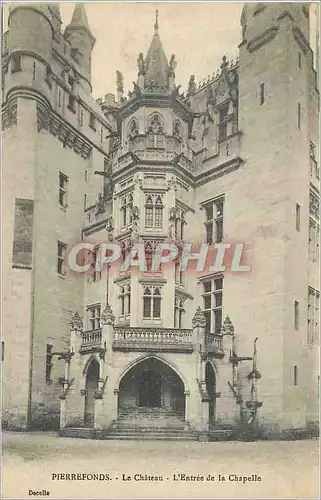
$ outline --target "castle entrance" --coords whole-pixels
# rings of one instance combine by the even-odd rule
[[[146,420],[145,425],[156,423],[158,421],[178,418],[184,421],[185,413],[185,392],[184,383],[176,372],[165,363],[158,359],[152,357],[139,362],[126,373],[122,379],[119,386],[118,411],[118,418],[123,419],[135,419]]]

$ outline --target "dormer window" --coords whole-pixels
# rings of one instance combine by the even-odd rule
[[[162,134],[164,133],[163,126],[163,120],[157,113],[150,118],[149,123],[148,129],[148,133],[153,134]]]

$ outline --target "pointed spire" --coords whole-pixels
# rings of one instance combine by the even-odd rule
[[[168,88],[168,80],[169,64],[160,39],[158,31],[159,30],[158,15],[158,10],[156,9],[155,15],[154,33],[153,38],[144,62],[145,76],[145,89],[151,91],[166,91]]]
[[[90,29],[86,12],[84,4],[80,3],[76,3],[72,16],[71,20],[67,27],[65,31],[68,35],[68,32],[73,31],[79,29],[85,29],[92,39],[95,40],[95,39]]]
[[[89,30],[90,30],[87,16],[84,4],[80,3],[76,3],[72,16],[70,23],[70,25],[77,26],[81,26],[85,27]]]

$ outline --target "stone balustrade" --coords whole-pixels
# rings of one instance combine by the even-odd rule
[[[84,348],[99,346],[101,345],[102,335],[102,329],[100,328],[101,329],[96,329],[88,331],[83,332],[82,335],[82,340],[81,349]]]
[[[158,350],[192,352],[193,348],[192,343],[192,329],[176,329],[154,328],[147,328],[115,327],[114,332],[113,349],[116,350]]]

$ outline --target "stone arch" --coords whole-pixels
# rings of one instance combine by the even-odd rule
[[[161,114],[157,112],[153,112],[148,116],[147,121],[147,132],[153,134],[163,134],[164,132],[164,118]]]
[[[95,354],[92,354],[87,360],[85,363],[83,370],[83,376],[85,379],[88,371],[88,369],[93,361],[95,360],[98,364],[99,366],[99,360]]]
[[[94,427],[95,403],[95,394],[98,388],[98,385],[100,373],[100,366],[99,362],[95,356],[92,356],[88,361],[86,365],[85,378],[85,396],[84,419],[85,426]]]
[[[175,370],[165,361],[156,356],[147,356],[137,361],[123,373],[118,385],[118,414],[122,416],[124,415],[136,415],[143,416],[157,415],[157,419],[161,415],[174,415],[179,419],[185,418],[185,401],[186,395],[184,382]]]
[[[188,385],[185,376],[183,376],[179,369],[171,362],[165,359],[161,356],[156,354],[144,354],[129,363],[117,377],[115,391],[118,391],[120,383],[123,378],[134,366],[147,359],[154,358],[163,363],[173,370],[182,381],[184,385],[185,392],[189,391],[188,390]]]
[[[213,429],[215,426],[216,417],[215,419],[216,405],[216,391],[217,381],[216,374],[215,370],[211,361],[207,361],[205,367],[205,377],[206,389],[209,399],[209,407],[208,409],[209,413],[208,418],[209,425],[209,429]]]

